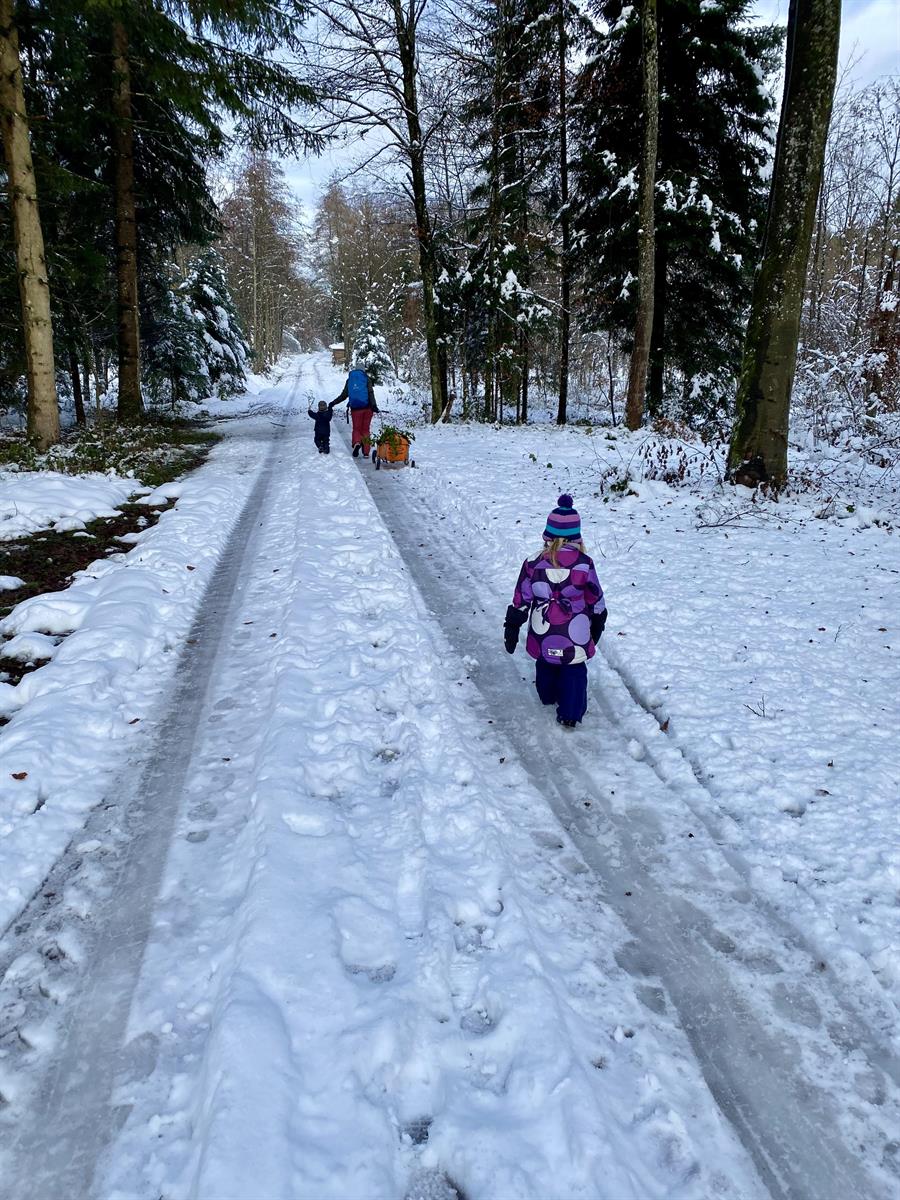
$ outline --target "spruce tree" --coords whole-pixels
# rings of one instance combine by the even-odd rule
[[[655,300],[647,401],[652,412],[660,410],[666,389],[679,393],[694,407],[719,400],[733,378],[740,356],[741,335],[765,214],[767,190],[763,177],[771,143],[772,100],[764,82],[774,68],[781,31],[747,24],[750,0],[658,0],[659,118],[656,197]],[[587,32],[589,57],[576,86],[575,169],[578,256],[584,267],[584,286],[592,311],[586,321],[595,328],[617,333],[623,346],[630,349],[637,302],[638,169],[641,156],[641,94],[635,82],[641,76],[641,25],[638,10],[620,0],[599,0],[594,10],[605,28]]]
[[[233,298],[227,285],[223,264],[218,252],[211,248],[196,255],[189,263],[181,290],[189,305],[202,339],[204,364],[211,392],[221,398],[226,398],[240,391],[245,381],[251,352],[244,335]]]
[[[153,278],[145,279],[142,290],[144,301],[141,316],[144,379],[152,405],[156,408],[170,407],[176,411],[186,402],[199,400],[210,394],[207,379],[201,321],[195,313],[184,287],[184,279],[175,263],[165,265]]]
[[[353,364],[367,372],[373,384],[383,383],[388,375],[392,373],[394,369],[390,359],[385,338],[382,331],[380,315],[375,305],[368,302],[364,308],[353,339]]]
[[[144,304],[141,315],[146,377],[152,402],[157,406],[171,405],[174,409],[186,402],[198,402],[211,397],[227,398],[239,391],[244,381],[250,352],[243,335],[218,254],[209,248],[190,259],[183,270],[174,263],[168,263],[143,286]]]

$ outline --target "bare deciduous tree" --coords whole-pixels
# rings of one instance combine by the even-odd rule
[[[317,90],[330,109],[331,120],[322,132],[352,128],[362,135],[374,135],[375,145],[369,161],[387,154],[403,164],[405,177],[403,186],[412,208],[422,291],[422,317],[428,353],[433,421],[439,419],[447,400],[447,365],[440,332],[435,293],[438,272],[434,224],[426,178],[426,160],[437,125],[434,114],[423,104],[419,73],[419,36],[426,8],[423,0],[389,0],[384,5],[371,0],[322,0],[314,6],[318,19],[321,71]]]

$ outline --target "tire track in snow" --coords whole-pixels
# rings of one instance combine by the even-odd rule
[[[723,810],[728,800],[714,787],[706,767],[690,746],[685,746],[671,730],[613,649],[602,643],[596,660],[605,677],[591,689],[598,702],[607,709],[611,723],[618,724],[624,716],[629,722],[629,733],[641,746],[645,761],[666,788],[676,787],[683,802],[709,834],[730,866],[752,886],[753,867],[738,848],[730,844],[728,826],[733,820]],[[886,993],[867,960],[860,958],[852,964],[853,983],[863,983],[851,994],[848,979],[830,977],[830,985],[844,1007],[855,1013],[859,1040],[868,1056],[900,1087],[900,1048],[897,1007]],[[821,953],[804,932],[800,922],[779,911],[769,900],[758,900],[774,922],[790,929],[791,934],[810,956],[818,959]],[[808,890],[795,880],[794,885],[808,895]],[[613,696],[603,684],[612,684]]]
[[[323,462],[291,437],[294,470],[266,517],[267,533],[203,718],[185,798],[218,809],[208,842],[190,843],[190,822],[179,824],[129,1025],[133,1043],[158,1041],[160,1051],[150,1077],[125,1080],[115,1099],[135,1106],[96,1178],[102,1195],[225,1197],[453,1198],[445,1170],[472,1196],[743,1197],[760,1195],[743,1153],[698,1088],[690,1055],[660,1049],[655,1019],[644,1020],[609,947],[623,943],[622,927],[596,903],[596,889],[559,834],[543,835],[546,806],[515,765],[489,770],[481,755],[509,749],[457,699],[458,669],[440,667],[446,643],[429,620],[375,511],[349,457]],[[305,536],[297,513],[330,515],[327,534]],[[719,1150],[710,1170],[697,1161],[700,1129]],[[242,745],[222,788],[220,757],[240,733]],[[333,562],[353,568],[353,588],[333,590]],[[277,562],[283,572],[277,592],[266,568]],[[600,987],[608,1005],[589,1003]],[[259,686],[267,669],[275,690]]]
[[[83,884],[85,908],[78,938],[64,940],[56,959],[68,960],[69,971],[48,986],[43,977],[36,980],[36,993],[20,1003],[19,1024],[26,1027],[51,1013],[57,1022],[51,1058],[3,1151],[3,1178],[20,1182],[34,1196],[87,1196],[98,1155],[124,1115],[109,1107],[115,1074],[128,1065],[121,1049],[132,996],[152,921],[155,898],[178,812],[184,782],[207,689],[243,564],[255,549],[254,529],[270,488],[282,436],[273,431],[269,448],[199,605],[176,676],[175,690],[136,785],[122,777],[121,790],[94,811],[13,927],[13,941],[7,949],[7,963],[72,920],[65,908]],[[93,863],[85,877],[79,845],[99,841],[109,852],[98,869]],[[288,420],[297,409],[298,373],[284,408]],[[20,1036],[21,1050],[40,1048]]]
[[[674,1007],[718,1106],[738,1132],[774,1200],[886,1199],[896,1194],[898,1095],[887,1076],[894,1069],[890,1047],[870,1038],[856,1011],[834,990],[797,932],[753,896],[704,827],[679,844],[672,831],[685,827],[685,802],[641,744],[630,745],[617,726],[620,711],[594,682],[592,694],[608,718],[599,731],[605,743],[601,753],[591,752],[588,729],[567,737],[528,698],[518,658],[505,658],[499,630],[506,598],[472,592],[471,563],[428,511],[402,474],[370,473],[363,468],[370,490],[424,598],[456,653],[492,664],[473,679],[482,703],[516,748],[525,767],[604,886],[608,901],[635,936],[630,960],[622,961],[652,1004],[656,980]],[[429,528],[427,548],[415,531]],[[486,614],[483,599],[496,610]]]

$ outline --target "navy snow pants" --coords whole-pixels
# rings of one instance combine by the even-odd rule
[[[544,705],[557,704],[557,719],[562,720],[582,721],[587,709],[587,663],[555,666],[539,658],[536,662],[535,686],[541,701]]]

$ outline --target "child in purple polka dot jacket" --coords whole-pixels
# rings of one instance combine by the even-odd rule
[[[569,494],[562,494],[547,519],[541,549],[523,563],[504,624],[505,650],[515,652],[521,627],[527,622],[526,652],[536,660],[535,686],[543,705],[557,705],[557,722],[564,727],[575,728],[587,710],[587,661],[594,656],[597,643],[605,627],[607,612],[603,594],[592,559],[587,555],[582,538],[580,517]]]

